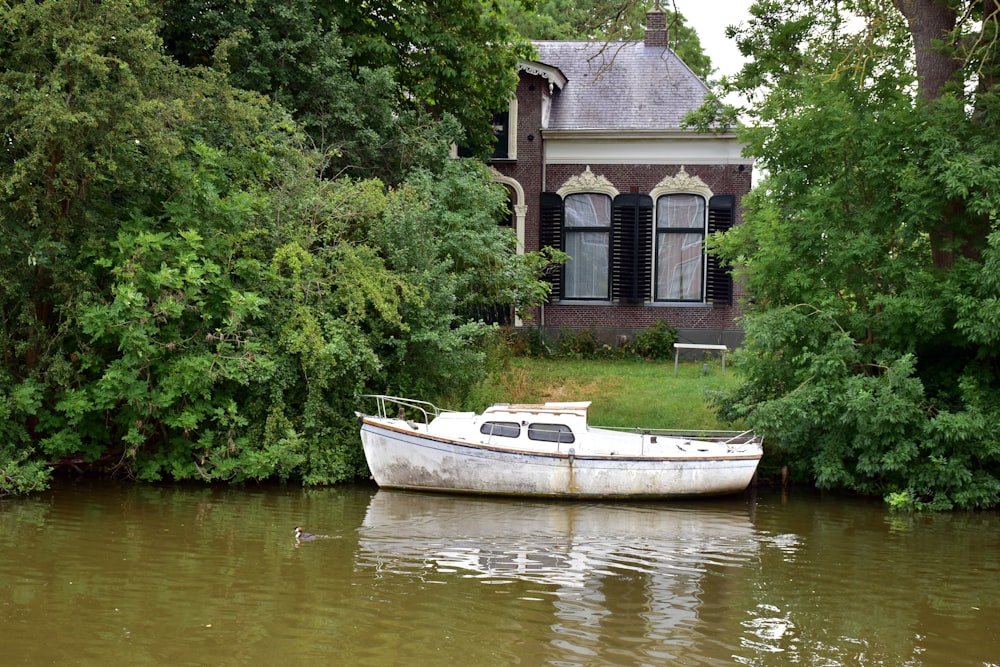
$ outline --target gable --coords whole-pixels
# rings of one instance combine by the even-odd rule
[[[680,128],[682,117],[702,104],[708,88],[669,48],[633,42],[534,41],[540,60],[532,65],[554,68],[564,75],[566,82],[553,96],[548,125],[549,130],[599,130],[603,129],[660,130]]]

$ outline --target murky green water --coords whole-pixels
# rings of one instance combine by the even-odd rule
[[[378,491],[367,486],[325,490],[114,487],[101,485],[58,488],[42,496],[0,501],[0,664],[7,665],[587,665],[1000,665],[1000,516],[996,513],[922,516],[891,516],[880,505],[841,499],[761,494],[722,501],[687,503],[601,504],[505,500]],[[330,537],[296,545],[291,531],[297,523]]]

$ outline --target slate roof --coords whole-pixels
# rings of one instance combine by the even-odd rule
[[[554,93],[548,126],[549,130],[655,130],[678,129],[685,114],[701,105],[708,88],[668,47],[648,46],[641,42],[536,41],[534,45],[539,53],[539,62],[559,69],[567,78],[566,86]]]

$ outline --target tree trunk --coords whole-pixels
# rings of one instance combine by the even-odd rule
[[[947,0],[893,0],[896,6],[906,19],[913,39],[920,97],[926,101],[934,100],[941,96],[946,85],[960,68],[961,63],[946,49],[942,49],[936,42],[941,42],[949,39],[956,25],[957,11]]]
[[[963,56],[958,52],[954,34],[960,7],[951,0],[892,0],[906,20],[913,40],[919,99],[925,103],[932,103],[944,95],[950,83],[958,95],[964,94],[964,83],[960,75],[963,65]],[[954,199],[942,209],[939,223],[929,232],[935,266],[940,269],[950,269],[953,265],[956,254],[978,261],[990,226],[988,218],[971,219],[962,200]],[[993,88],[996,76],[991,62],[985,62],[979,71],[978,92]],[[997,19],[1000,0],[977,0],[984,3],[984,17]],[[986,19],[984,31],[992,29],[993,23]]]

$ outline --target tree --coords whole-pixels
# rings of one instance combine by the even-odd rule
[[[475,150],[480,155],[488,154],[493,145],[492,110],[505,105],[516,84],[517,61],[528,56],[529,48],[499,17],[493,3],[479,0],[357,2],[301,0],[267,4],[248,2],[219,3],[202,0],[163,0],[167,20],[161,29],[169,50],[185,65],[213,64],[227,71],[233,84],[271,96],[288,108],[305,126],[314,143],[330,156],[329,176],[347,171],[355,176],[376,176],[395,182],[412,166],[427,166],[426,155],[412,153],[429,142],[415,138],[435,134]],[[451,116],[459,123],[441,128],[433,122]]]
[[[995,506],[1000,500],[1000,362],[997,263],[1000,198],[1000,119],[996,84],[998,7],[996,1],[898,0],[891,5],[860,0],[836,3],[758,1],[748,25],[732,32],[743,54],[754,57],[727,85],[756,102],[740,111],[750,120],[740,133],[768,176],[746,200],[746,224],[716,241],[721,254],[740,269],[753,300],[747,304],[744,384],[720,403],[727,415],[742,417],[769,436],[771,458],[823,487],[840,487],[883,496],[895,505],[939,508]]]
[[[110,282],[101,262],[122,221],[160,204],[170,195],[161,178],[195,135],[206,141],[220,140],[251,158],[260,127],[285,116],[270,116],[255,96],[213,87],[219,80],[192,74],[186,78],[162,53],[156,34],[156,15],[143,3],[109,1],[104,3],[29,2],[0,6],[0,58],[5,64],[0,76],[0,121],[5,159],[0,161],[0,225],[7,241],[0,250],[0,379],[6,435],[0,455],[0,490],[34,488],[46,478],[45,462],[60,458],[68,439],[59,437],[82,405],[82,387],[101,364],[104,350],[95,350],[80,329],[79,309]],[[74,451],[95,454],[108,430],[96,420],[69,437],[90,442]],[[227,112],[241,118],[220,138]],[[252,170],[253,159],[247,159],[242,174]]]
[[[286,109],[265,96],[233,85],[225,71],[190,63],[182,67],[163,49],[157,6],[138,0],[69,3],[43,0],[0,6],[0,137],[0,226],[7,240],[0,252],[0,494],[43,487],[52,468],[94,469],[138,479],[250,480],[279,477],[314,484],[348,480],[365,471],[354,418],[355,394],[396,388],[434,398],[446,392],[459,394],[483,372],[478,342],[487,330],[462,311],[484,297],[515,305],[544,292],[529,270],[541,262],[515,256],[513,239],[485,220],[504,201],[502,187],[490,183],[483,164],[451,160],[441,133],[423,133],[410,140],[425,166],[391,188],[378,179],[320,178],[326,156],[313,151]],[[521,284],[482,279],[484,265],[461,262],[470,251],[497,253],[489,267]]]
[[[642,0],[602,0],[591,3],[581,3],[574,0],[501,0],[504,14],[514,25],[521,36],[533,40],[638,40],[644,38],[646,14],[652,3]],[[696,32],[691,28],[672,2],[667,1],[662,4],[668,14],[667,23],[670,46],[687,65],[702,79],[708,80],[714,71],[709,54],[705,53]]]

